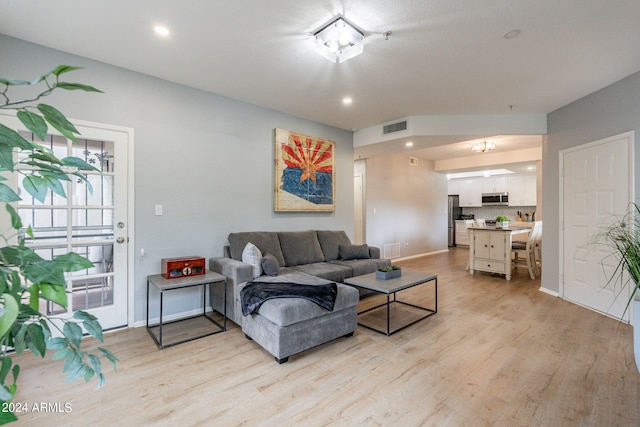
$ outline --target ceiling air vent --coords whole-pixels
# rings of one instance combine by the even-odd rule
[[[413,157],[409,157],[409,164],[413,166],[418,166],[418,158]]]
[[[407,120],[403,121],[386,125],[383,126],[383,135],[384,135],[405,130],[407,129]]]

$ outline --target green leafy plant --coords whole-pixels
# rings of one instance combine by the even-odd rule
[[[613,257],[616,263],[614,271],[608,279],[607,286],[619,280],[623,288],[631,283],[633,287],[625,308],[625,314],[628,309],[640,287],[640,206],[632,202],[630,212],[613,222],[602,231],[596,234],[595,239],[596,243],[603,244],[609,247],[612,251],[611,255],[605,257],[602,262]],[[628,277],[623,274],[628,272]]]
[[[497,222],[509,222],[509,218],[507,216],[499,215],[501,216],[497,216],[495,220]]]
[[[50,316],[39,311],[40,299],[67,308],[66,273],[92,268],[93,262],[73,252],[57,256],[51,260],[44,259],[26,245],[19,231],[24,229],[21,218],[11,203],[22,199],[7,183],[10,177],[22,175],[23,189],[43,204],[49,191],[66,198],[64,184],[74,178],[89,183],[82,171],[98,171],[79,157],[57,158],[50,149],[22,137],[17,131],[0,123],[0,200],[10,217],[11,226],[1,236],[4,246],[0,248],[0,402],[4,408],[15,396],[20,368],[12,356],[12,351],[18,356],[28,349],[35,355],[44,358],[47,350],[55,351],[52,360],[65,359],[63,370],[67,382],[82,378],[87,382],[95,376],[100,389],[105,383],[100,356],[104,357],[116,368],[117,357],[105,348],[99,347],[94,352],[81,350],[83,330],[103,343],[103,329],[96,317],[87,312],[76,311],[71,318]],[[13,111],[21,123],[40,140],[44,140],[50,126],[75,143],[78,130],[58,109],[38,101],[57,90],[79,90],[89,92],[102,92],[92,86],[61,81],[61,76],[80,67],[60,65],[33,81],[16,80],[0,78],[0,110]],[[18,86],[36,87],[40,93],[28,99],[12,100],[8,92]],[[3,410],[0,414],[0,424],[18,420],[14,413]],[[34,237],[30,225],[25,232],[30,238]],[[57,335],[52,333],[52,328],[59,330]]]
[[[387,266],[379,268],[378,271],[385,272],[389,272],[400,269],[400,267],[393,265],[389,265],[391,266]]]

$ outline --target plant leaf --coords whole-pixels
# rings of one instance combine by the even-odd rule
[[[120,360],[112,353],[112,352],[105,348],[101,347],[97,347],[97,348],[103,355],[105,357],[111,362],[114,369],[115,371],[116,369],[116,362]]]
[[[75,157],[68,157],[61,159],[61,163],[65,166],[78,168],[80,170],[91,171],[95,171],[99,172],[99,169],[89,164],[83,160],[79,158]]]
[[[13,153],[13,149],[10,145],[0,144],[0,167],[4,170],[11,171],[11,173],[14,169]]]
[[[88,313],[81,311],[76,311],[73,316],[75,318],[82,321],[84,327],[89,334],[93,337],[99,340],[100,342],[104,342],[102,325],[101,326],[96,317]]]
[[[81,256],[74,252],[69,252],[69,253],[58,256],[54,258],[54,262],[65,272],[72,272],[94,267],[94,264],[89,260]]]
[[[0,78],[0,84],[3,84],[9,86],[25,85],[29,85],[30,83],[29,81],[19,80],[12,79]]]
[[[14,208],[9,204],[5,204],[6,209],[10,215],[11,219],[12,228],[18,230],[22,228],[22,222],[20,217]]]
[[[29,287],[29,292],[30,296],[29,301],[29,305],[32,309],[37,311],[39,308],[39,298],[40,288],[38,284],[33,284],[33,285]]]
[[[27,346],[34,354],[44,358],[46,351],[46,347],[44,335],[40,324],[32,323],[27,326],[27,331],[26,335],[27,339]]]
[[[23,266],[21,271],[27,279],[34,283],[43,284],[47,283],[50,284],[63,286],[66,285],[63,270],[54,261],[46,260],[42,260]],[[44,289],[41,290],[44,294]]]
[[[57,109],[47,104],[38,104],[37,108],[43,115],[46,121],[64,136],[72,141],[76,142],[76,138],[75,134],[79,134],[79,132],[72,123],[68,121],[66,117]]]
[[[70,321],[66,321],[63,328],[63,333],[67,340],[77,348],[80,347],[80,343],[82,339],[83,334],[82,329],[79,325]]]
[[[43,174],[42,177],[47,183],[49,188],[55,193],[65,198],[66,198],[66,193],[64,188],[60,182],[57,178],[48,174]]]
[[[47,300],[51,301],[63,307],[67,307],[67,296],[66,291],[64,285],[57,285],[45,283],[40,283],[40,288],[43,298]]]
[[[68,348],[68,341],[64,338],[60,337],[56,337],[51,339],[47,342],[47,348],[51,350],[59,350]]]
[[[36,135],[41,141],[45,140],[48,128],[45,120],[39,115],[27,110],[22,110],[17,112],[17,116],[20,121],[24,124],[27,129]]]
[[[7,410],[8,411],[0,411],[0,424],[7,424],[18,420],[17,416],[11,411]],[[4,386],[0,386],[0,403],[3,405],[12,401],[14,396],[7,391]],[[9,394],[7,398],[7,393]]]
[[[33,148],[33,144],[22,137],[19,133],[14,130],[9,128],[1,123],[0,125],[0,144],[18,148],[25,150],[29,150]]]
[[[77,83],[63,82],[58,82],[54,87],[59,88],[67,90],[80,90],[90,92],[92,92],[105,93],[100,90],[92,86]]]
[[[83,377],[87,368],[83,360],[83,352],[77,350],[71,352],[67,355],[63,372],[67,372],[67,377],[65,378],[65,382],[69,382]]]
[[[11,294],[5,293],[1,295],[4,301],[4,305],[2,309],[0,309],[0,338],[4,338],[13,325],[17,318],[19,313],[19,306],[15,298]]]
[[[52,74],[56,76],[73,71],[83,69],[83,67],[64,65],[58,65],[46,74],[48,75]]]
[[[30,82],[31,85],[35,85],[43,81],[48,77],[52,75],[58,76],[64,73],[80,69],[83,67],[70,66],[66,65],[59,65],[48,71],[46,74],[45,74]]]
[[[6,377],[10,370],[11,369],[12,361],[11,357],[7,356],[2,356],[2,361],[0,369],[0,384],[5,384]]]
[[[62,164],[61,160],[56,157],[53,153],[47,150],[37,150],[37,151],[33,153],[28,156],[29,158],[60,165]]]
[[[46,180],[40,177],[33,175],[29,175],[24,177],[23,182],[23,186],[29,194],[33,196],[37,200],[44,204],[49,188]]]
[[[54,360],[59,360],[66,359],[68,356],[72,351],[69,347],[68,343],[65,339],[65,343],[66,343],[64,348],[60,348],[56,353],[55,352],[51,359]]]
[[[18,201],[22,199],[9,187],[6,184],[0,183],[0,202],[6,202],[8,203]]]
[[[0,258],[4,260],[7,265],[26,265],[35,262],[41,261],[43,259],[38,255],[31,249],[26,247],[22,244],[15,246],[7,246],[0,248]]]

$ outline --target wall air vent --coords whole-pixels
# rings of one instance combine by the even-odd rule
[[[405,130],[407,129],[407,120],[403,121],[386,125],[383,126],[383,135],[384,135]]]
[[[409,157],[409,164],[413,166],[418,166],[418,158],[413,157]]]
[[[383,245],[383,258],[388,259],[396,258],[400,257],[400,251],[401,247],[400,243],[392,243],[388,244]]]

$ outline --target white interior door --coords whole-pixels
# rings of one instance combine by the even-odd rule
[[[90,186],[84,180],[74,179],[65,184],[66,199],[50,191],[44,204],[33,198],[23,187],[19,174],[15,174],[18,193],[22,199],[15,205],[25,228],[21,232],[27,246],[33,248],[43,259],[51,259],[58,255],[73,251],[89,259],[93,264],[92,268],[67,274],[68,307],[64,308],[55,304],[41,301],[40,311],[59,317],[69,316],[76,310],[86,311],[96,316],[104,329],[126,326],[128,322],[129,239],[128,174],[129,131],[99,125],[75,123],[82,136],[75,143],[59,135],[49,134],[44,142],[37,140],[26,129],[20,133],[26,138],[51,149],[58,158],[71,156],[81,158],[99,170],[85,174]],[[22,126],[16,118],[0,117],[9,126],[19,130]],[[27,225],[32,227],[34,238],[30,238],[25,232]],[[29,174],[29,166],[21,166],[21,173]]]
[[[568,300],[628,322],[629,314],[625,309],[629,294],[629,288],[624,289],[611,285],[605,286],[615,267],[615,262],[606,258],[610,253],[609,249],[601,245],[594,244],[594,235],[604,226],[627,212],[632,199],[633,171],[632,163],[633,133],[627,133],[562,151],[560,155],[561,177],[561,257],[561,295]]]

